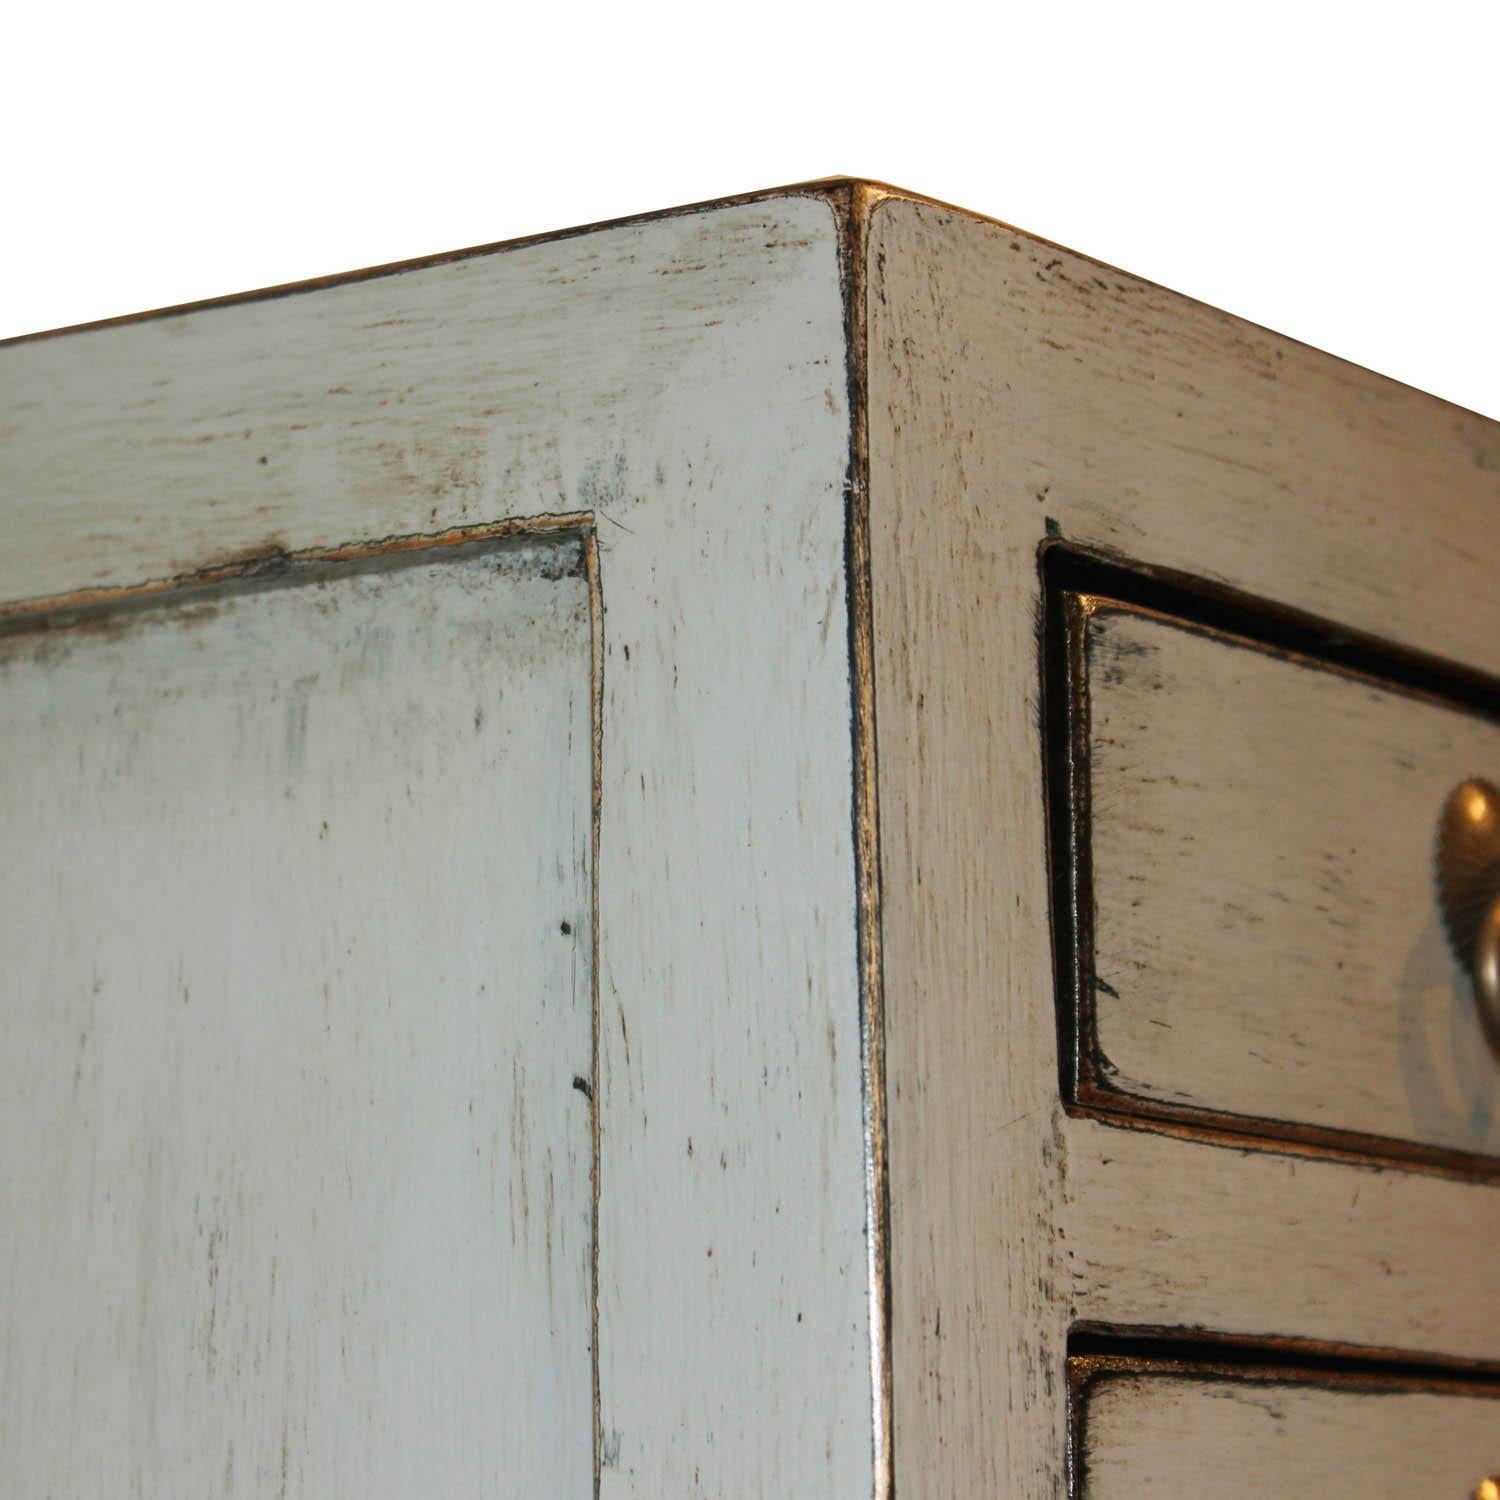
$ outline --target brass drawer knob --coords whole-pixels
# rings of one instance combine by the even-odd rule
[[[1472,978],[1477,1007],[1492,1049],[1500,1056],[1500,789],[1486,780],[1472,779],[1460,783],[1447,798],[1440,821],[1437,856],[1438,889],[1444,921],[1455,953]],[[1496,1500],[1500,1500],[1500,1482],[1487,1479]]]
[[[1478,1484],[1473,1493],[1473,1500],[1500,1500],[1500,1481],[1493,1477],[1487,1477]]]

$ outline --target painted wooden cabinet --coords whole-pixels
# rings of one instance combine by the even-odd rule
[[[0,1493],[76,1497],[1023,1497],[1466,1495],[1500,1463],[1500,1069],[1437,907],[1432,845],[1445,796],[1463,777],[1500,775],[1500,427],[1012,229],[876,184],[833,181],[15,342],[0,350],[0,1226]]]

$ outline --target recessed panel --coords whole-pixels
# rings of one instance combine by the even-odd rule
[[[0,1489],[17,1496],[584,1497],[592,1491],[591,1242],[591,694],[589,600],[576,541],[564,538],[343,568],[273,587],[197,592],[0,640],[0,996],[6,1027],[0,1074]]]

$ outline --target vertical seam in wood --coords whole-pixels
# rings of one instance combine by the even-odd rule
[[[843,292],[850,429],[850,454],[845,487],[846,542],[853,782],[853,841],[856,870],[856,933],[860,1007],[872,1437],[872,1500],[893,1500],[891,1287],[889,1257],[889,1195],[887,1155],[876,720],[869,515],[869,469],[867,409],[866,232],[871,211],[883,193],[866,184],[854,183],[832,199],[839,226],[840,279]]]
[[[590,1347],[592,1394],[593,1500],[599,1500],[602,1481],[602,1423],[599,1314],[600,1261],[599,1250],[601,1161],[600,992],[600,876],[599,871],[602,789],[603,685],[603,606],[597,533],[591,524],[583,538],[590,615],[591,707],[591,805],[590,838],[591,1019],[590,1100],[592,1136],[590,1266]]]

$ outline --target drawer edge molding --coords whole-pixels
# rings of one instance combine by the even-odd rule
[[[1257,1494],[1301,1476],[1300,1469],[1338,1466],[1340,1454],[1322,1447],[1324,1438],[1347,1445],[1352,1464],[1381,1471],[1381,1458],[1356,1439],[1368,1424],[1359,1403],[1369,1399],[1394,1401],[1367,1421],[1382,1428],[1393,1412],[1397,1429],[1425,1430],[1421,1418],[1436,1412],[1456,1430],[1493,1432],[1496,1424],[1476,1415],[1470,1403],[1500,1401],[1500,1376],[1492,1370],[1460,1371],[1415,1360],[1396,1362],[1326,1355],[1313,1346],[1265,1346],[1245,1340],[1166,1340],[1124,1328],[1103,1336],[1076,1329],[1068,1338],[1066,1368],[1068,1494],[1071,1500],[1087,1500],[1094,1492],[1095,1448],[1104,1451],[1106,1494],[1125,1493],[1143,1463],[1153,1466],[1150,1491],[1172,1494],[1196,1472],[1189,1444],[1170,1441],[1174,1406],[1190,1405],[1196,1432],[1221,1420],[1230,1439],[1219,1456],[1232,1467],[1232,1454],[1249,1446],[1257,1473],[1234,1469],[1229,1481]],[[1429,1457],[1407,1446],[1408,1462],[1417,1469],[1463,1470],[1463,1482],[1475,1485],[1500,1454],[1477,1450],[1456,1459],[1443,1450]],[[1095,1433],[1091,1423],[1101,1395],[1117,1395],[1134,1415],[1123,1430],[1139,1451],[1122,1451],[1120,1416],[1106,1414],[1104,1433]],[[1248,1426],[1263,1429],[1253,1446],[1244,1442]],[[1343,1417],[1337,1426],[1316,1420],[1319,1414]],[[1306,1439],[1309,1428],[1318,1435],[1310,1451]],[[1451,1493],[1458,1500],[1471,1491],[1460,1488]]]
[[[1206,1136],[1236,1143],[1473,1178],[1500,1179],[1500,1148],[1475,1150],[1405,1136],[1226,1107],[1198,1098],[1178,1102],[1117,1081],[1100,1039],[1096,946],[1095,813],[1093,805],[1088,634],[1091,621],[1105,612],[1174,627],[1202,639],[1411,700],[1415,708],[1447,710],[1489,723],[1500,723],[1500,680],[1454,662],[1431,657],[1219,584],[1048,540],[1040,550],[1043,608],[1041,631],[1042,752],[1046,790],[1049,873],[1060,1083],[1067,1112],[1122,1125]],[[1433,803],[1434,831],[1441,804]]]

